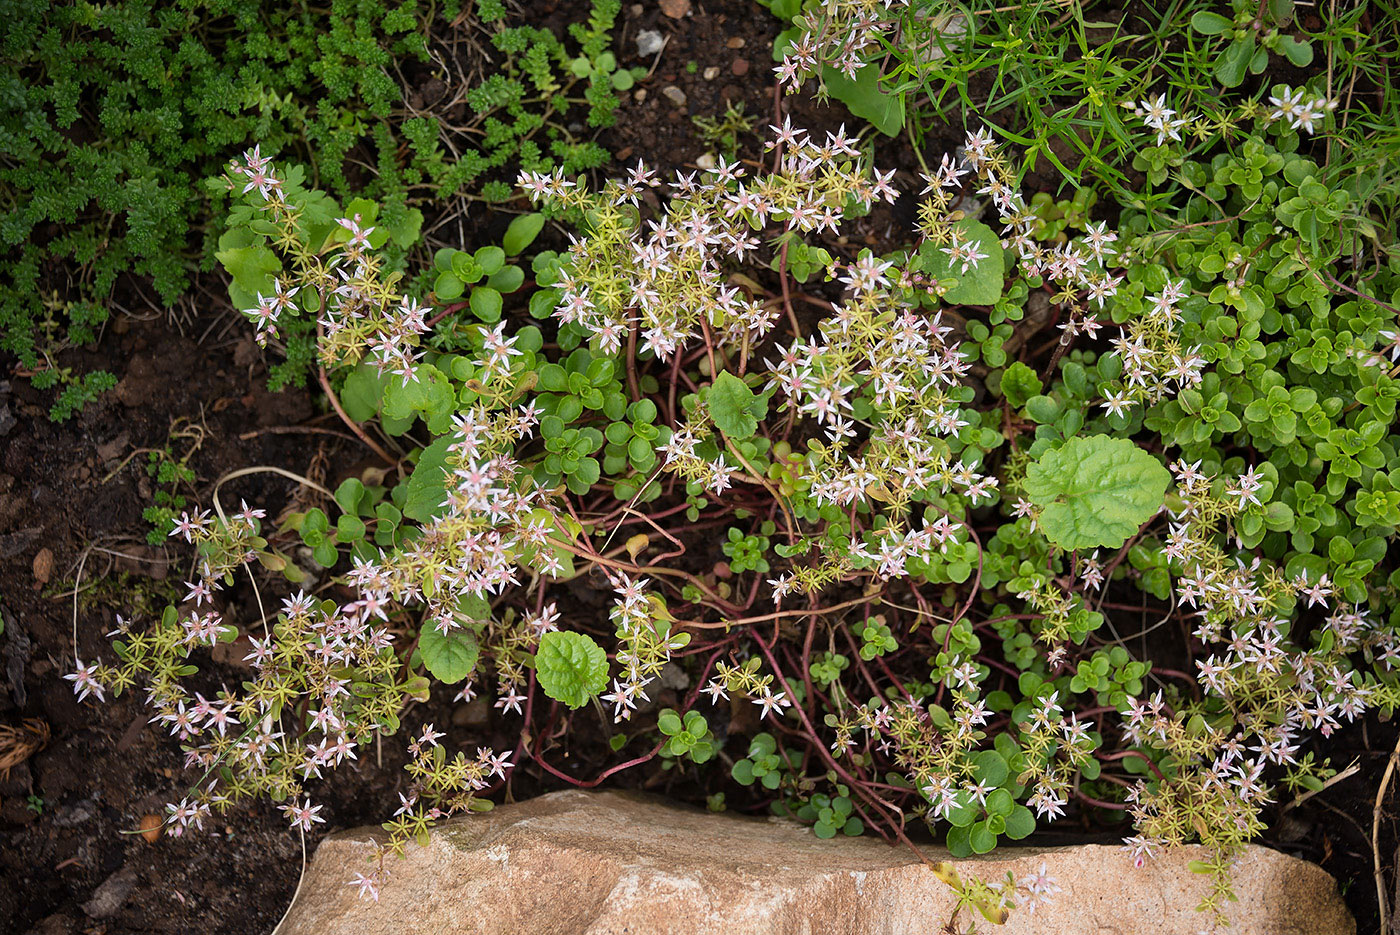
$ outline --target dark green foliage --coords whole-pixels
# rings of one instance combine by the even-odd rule
[[[116,386],[117,378],[108,371],[95,371],[87,374],[80,378],[68,378],[64,369],[66,386],[50,409],[49,418],[56,423],[65,421],[102,393]]]
[[[295,148],[319,153],[318,167],[331,181],[344,183],[343,154],[362,141],[371,123],[391,116],[401,91],[386,70],[394,58],[426,54],[414,5],[389,5],[377,0],[337,0],[315,12],[236,0],[169,4],[137,1],[101,5],[13,1],[0,3],[6,27],[0,50],[5,107],[0,123],[0,148],[8,157],[0,172],[5,212],[0,218],[0,248],[6,252],[0,287],[0,345],[28,368],[52,367],[51,355],[64,347],[92,342],[106,311],[101,307],[122,272],[149,277],[160,301],[173,303],[188,285],[190,227],[203,207],[195,182],[253,139],[270,149]],[[71,283],[77,286],[66,333],[40,327],[42,290]],[[81,393],[71,388],[56,410],[104,381],[83,381]]]
[[[579,80],[568,68],[575,55],[548,30],[504,26],[505,6],[496,0],[472,3],[478,23],[496,31],[490,41],[498,52],[490,77],[467,95],[472,147],[440,145],[444,129],[434,115],[407,116],[399,75],[429,60],[428,39],[459,27],[460,2],[439,6],[410,0],[334,0],[314,6],[255,3],[250,0],[123,0],[102,5],[0,0],[5,29],[0,42],[0,150],[6,157],[0,168],[0,346],[31,372],[55,367],[58,351],[95,341],[121,273],[148,278],[158,301],[172,305],[188,287],[207,203],[197,184],[255,142],[269,155],[291,155],[311,166],[311,183],[343,198],[353,193],[380,200],[386,214],[404,210],[410,190],[428,188],[444,199],[476,186],[488,200],[505,200],[518,167],[575,172],[605,164],[609,154],[561,126],[570,87]],[[587,62],[607,58],[617,0],[598,0],[589,23],[572,31]],[[303,381],[313,346],[307,333],[288,337],[287,360],[272,373],[273,388]],[[589,126],[609,126],[617,102],[608,83],[588,81]],[[54,410],[64,417],[102,387],[102,379],[74,383]],[[220,231],[208,228],[202,241],[206,269]]]

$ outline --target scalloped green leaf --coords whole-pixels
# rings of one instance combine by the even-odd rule
[[[1171,475],[1157,459],[1128,440],[1098,435],[1072,438],[1060,448],[1047,451],[1029,465],[1023,487],[1030,501],[1041,509],[1040,524],[1048,540],[1065,550],[1120,546],[1161,508]]]
[[[755,394],[743,380],[726,371],[719,375],[707,392],[706,405],[710,415],[716,426],[726,435],[735,440],[751,438],[757,430],[758,419],[767,415],[767,398]]]
[[[572,708],[579,708],[601,692],[607,685],[608,665],[606,653],[590,636],[573,631],[550,631],[542,636],[535,660],[538,682],[547,696]]]
[[[428,522],[445,510],[446,483],[448,447],[453,443],[453,436],[444,435],[438,438],[424,450],[407,482],[407,493],[403,508],[403,515],[420,522]]]
[[[339,399],[348,416],[357,423],[370,420],[379,412],[386,382],[385,378],[378,374],[374,366],[367,363],[360,363],[346,378],[341,390]]]
[[[993,305],[1001,298],[1005,280],[1005,255],[998,235],[988,226],[978,221],[966,219],[951,225],[965,236],[965,242],[977,244],[977,253],[984,257],[964,271],[962,262],[955,262],[931,239],[920,248],[920,264],[925,272],[941,281],[954,281],[941,298],[949,305]]]
[[[237,309],[245,310],[256,306],[258,294],[271,294],[274,276],[282,270],[282,262],[274,251],[266,245],[266,238],[245,228],[236,228],[226,232],[220,237],[215,257],[230,275],[229,296]]]
[[[415,377],[406,382],[396,376],[387,378],[384,385],[382,413],[390,419],[408,419],[416,415],[420,416],[435,435],[447,431],[456,401],[452,386],[444,374],[431,364],[420,364],[414,370]]]
[[[1035,829],[1035,819],[1033,813],[1023,805],[1017,804],[1005,818],[1005,835],[1012,840],[1020,840],[1031,834]]]
[[[426,624],[420,634],[418,649],[425,666],[434,677],[443,682],[450,684],[462,681],[471,673],[478,659],[479,647],[475,635],[466,629],[455,629],[444,635],[432,624]]]

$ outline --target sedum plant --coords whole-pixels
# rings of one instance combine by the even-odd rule
[[[319,820],[303,783],[403,727],[407,707],[435,690],[468,701],[482,693],[520,734],[515,751],[451,752],[431,725],[410,737],[410,784],[378,861],[355,882],[373,897],[398,853],[443,815],[480,809],[521,764],[585,787],[652,760],[763,794],[757,806],[810,823],[818,837],[870,833],[905,842],[910,821],[927,823],[957,857],[986,853],[1072,812],[1122,816],[1134,860],[1192,840],[1207,845],[1205,910],[1224,920],[1232,855],[1260,830],[1271,798],[1319,788],[1334,771],[1308,744],[1369,710],[1395,708],[1397,599],[1384,545],[1400,523],[1395,441],[1396,262],[1350,192],[1299,151],[1306,125],[1328,119],[1325,94],[1275,88],[1284,131],[1202,159],[1173,137],[1175,114],[1139,101],[1184,194],[1168,213],[1144,199],[1118,219],[1046,229],[1046,208],[1022,197],[1013,153],[982,130],[924,174],[915,223],[899,250],[877,253],[822,238],[899,196],[894,173],[875,171],[845,128],[820,141],[784,120],[757,172],[734,161],[665,181],[642,165],[596,188],[560,171],[523,170],[519,186],[542,213],[521,215],[503,243],[441,252],[426,276],[403,276],[400,219],[333,203],[253,150],[228,173],[243,200],[246,312],[265,339],[303,327],[331,405],[386,464],[337,488],[332,510],[290,515],[281,531],[265,531],[259,511],[185,514],[173,531],[197,547],[188,610],[120,635],[114,663],[81,664],[70,677],[81,694],[144,687],[202,775],[171,815],[180,830],[245,798],[269,796],[304,830]],[[276,542],[295,533],[354,595],[341,603],[294,595],[254,639],[257,679],[208,701],[186,688],[193,651],[236,634],[204,605],[256,562],[293,580],[304,574]],[[958,910],[995,922],[1048,900],[1058,888],[1045,874],[991,884],[930,865],[958,894]],[[610,715],[615,764],[586,780],[565,771],[542,723]],[[1195,656],[1193,672],[1133,656],[1131,638],[1154,627],[1140,606],[1119,598],[1136,590]],[[592,578],[613,594],[605,615],[570,613],[565,590]],[[575,219],[569,246],[523,260],[546,216]],[[736,742],[717,733],[726,713],[749,704],[766,730]],[[1050,328],[1043,363],[1016,332]],[[374,439],[398,439],[412,453],[393,457]],[[1336,275],[1366,268],[1364,291]]]

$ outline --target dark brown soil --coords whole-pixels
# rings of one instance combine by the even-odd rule
[[[86,661],[103,652],[115,615],[181,598],[190,558],[183,549],[145,546],[142,513],[153,492],[139,449],[163,447],[174,429],[197,426],[204,439],[190,461],[199,481],[186,495],[205,506],[218,476],[244,467],[273,464],[301,473],[323,472],[333,486],[366,455],[356,442],[311,429],[339,430],[310,390],[266,391],[266,362],[213,278],[202,283],[199,315],[181,319],[160,310],[116,321],[95,351],[73,351],[61,363],[83,370],[108,369],[122,378],[119,386],[68,423],[56,426],[45,417],[49,399],[22,380],[0,385],[0,658],[0,724],[38,718],[51,734],[47,746],[0,778],[0,933],[266,933],[273,929],[297,886],[304,845],[270,804],[242,807],[206,823],[205,832],[149,843],[135,833],[143,819],[184,794],[188,780],[177,745],[150,724],[139,694],[79,705],[62,675],[72,670],[75,650]],[[626,97],[617,127],[600,138],[627,163],[639,157],[661,170],[691,166],[707,149],[691,120],[742,102],[762,133],[774,109],[770,49],[777,22],[752,2],[695,2],[693,16],[677,22],[650,5],[639,15],[625,11],[617,47],[624,65],[635,64],[636,33],[655,28],[671,38],[654,75]],[[1320,863],[1339,878],[1363,932],[1377,928],[1370,836],[1373,796],[1395,738],[1394,728],[1371,723],[1338,734],[1326,751],[1340,767],[1357,759],[1360,773],[1275,820],[1269,842]],[[388,740],[311,791],[328,823],[304,842],[308,852],[329,831],[382,820],[392,809],[402,778],[402,745]],[[410,730],[430,721],[448,729],[452,747],[514,749],[517,739],[483,702],[453,706],[442,692],[405,716]],[[227,483],[220,497],[280,509],[294,499],[296,484],[262,473]],[[659,787],[694,802],[709,790],[658,764],[618,775],[612,785]],[[788,104],[796,122],[820,131],[840,124],[842,111],[802,99]],[[529,763],[516,770],[506,797],[524,797],[563,785]],[[210,687],[244,677],[236,653],[197,660]],[[916,164],[906,139],[877,141],[877,162],[909,171]],[[1103,838],[1112,830],[1086,822],[1039,836],[1048,844]],[[250,588],[228,591],[224,615],[232,621],[257,619]],[[1395,892],[1395,830],[1386,810],[1381,852],[1388,892]],[[850,232],[854,242],[882,243],[890,218],[877,215]],[[961,127],[926,143],[934,156],[960,138]],[[757,137],[740,138],[741,156],[758,159]],[[681,89],[687,102],[679,108],[661,93],[669,85]],[[572,599],[586,610],[597,596],[575,587]],[[474,216],[466,236],[501,219]],[[580,776],[596,773],[589,763],[573,763]],[[19,422],[7,429],[6,407]]]

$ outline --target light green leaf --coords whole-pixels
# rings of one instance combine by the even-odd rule
[[[822,80],[831,95],[844,103],[852,114],[865,119],[887,136],[896,136],[902,131],[905,121],[905,108],[902,96],[886,92],[879,84],[880,68],[876,62],[864,66],[857,71],[854,79],[848,78],[835,68],[822,67]]]
[[[536,658],[536,670],[539,683],[546,695],[573,708],[579,708],[603,690],[607,685],[608,665],[605,651],[590,636],[572,631],[551,631],[542,635]]]
[[[992,305],[1000,299],[1004,284],[1004,253],[998,236],[986,225],[978,221],[966,219],[952,225],[953,229],[960,231],[968,245],[975,244],[976,253],[985,257],[964,271],[962,262],[954,260],[939,246],[928,240],[920,249],[921,263],[924,272],[942,281],[952,280],[954,284],[944,292],[943,299],[947,304],[962,305]]]
[[[514,264],[506,266],[488,278],[487,285],[501,293],[511,293],[519,289],[524,282],[524,272],[522,268]]]
[[[503,302],[501,293],[495,289],[488,286],[478,286],[471,291],[470,306],[474,315],[484,322],[494,323],[500,320]]]
[[[791,21],[801,10],[802,4],[801,0],[759,0],[760,4],[769,8],[773,15],[786,21]]]
[[[241,311],[256,307],[258,294],[271,295],[274,275],[282,270],[282,262],[266,244],[266,238],[245,228],[236,228],[228,231],[220,237],[215,257],[230,274],[230,297],[236,307]]]
[[[1198,11],[1191,18],[1190,25],[1197,33],[1208,36],[1221,34],[1233,29],[1233,21],[1217,13],[1206,11]]]
[[[444,635],[432,624],[425,624],[421,631],[418,647],[425,666],[434,677],[443,682],[450,684],[462,681],[471,673],[478,659],[479,649],[476,638],[470,630],[455,629]]]
[[[378,413],[383,393],[385,381],[372,364],[362,363],[347,376],[339,397],[340,401],[350,418],[357,422],[367,421]]]
[[[1013,809],[1010,814],[1005,817],[1005,835],[1012,840],[1019,840],[1026,837],[1035,830],[1035,819],[1033,813],[1023,805],[1017,804]]]
[[[1047,425],[1053,423],[1060,415],[1060,407],[1053,397],[1041,394],[1030,397],[1026,402],[1025,408],[1028,415],[1038,423]]]
[[[353,542],[364,537],[366,529],[365,523],[356,516],[344,512],[337,520],[337,530],[338,540],[343,543]]]
[[[536,212],[519,216],[512,220],[505,233],[502,240],[502,245],[508,256],[515,256],[523,252],[536,238],[544,226],[545,220],[544,215]]]
[[[1224,87],[1231,88],[1236,87],[1242,83],[1248,66],[1255,53],[1255,40],[1251,34],[1230,43],[1217,60],[1214,71],[1215,77]]]
[[[490,276],[502,268],[505,264],[505,252],[502,248],[494,246],[486,246],[477,250],[474,255],[475,260],[480,266],[485,275]]]
[[[767,413],[767,397],[755,395],[743,380],[726,371],[720,374],[709,389],[706,396],[706,404],[711,417],[717,427],[732,439],[741,440],[752,437],[756,431],[759,418],[765,417]]]
[[[384,226],[389,238],[396,246],[406,249],[416,243],[420,235],[424,218],[422,212],[415,207],[402,213],[401,218],[392,224]]]
[[[1279,37],[1279,47],[1290,62],[1299,67],[1306,67],[1312,63],[1314,55],[1312,47],[1307,41],[1301,41],[1290,36],[1285,35]]]
[[[1029,465],[1023,487],[1031,502],[1041,508],[1040,524],[1048,540],[1065,550],[1120,546],[1160,509],[1171,475],[1160,462],[1128,440],[1098,435],[1072,438],[1060,448],[1047,451]]]
[[[996,847],[996,835],[988,827],[987,822],[983,821],[975,824],[970,828],[969,843],[974,854],[986,854]]]
[[[1008,776],[1008,767],[1005,759],[996,750],[986,750],[975,755],[972,760],[978,780],[991,787],[1001,786]]]
[[[416,415],[421,416],[435,434],[446,431],[454,410],[455,396],[450,381],[432,364],[421,364],[414,369],[415,378],[405,383],[401,377],[391,376],[385,380],[382,411],[388,419],[406,419]]]
[[[403,509],[404,515],[420,522],[426,522],[443,513],[446,489],[446,458],[454,437],[445,435],[436,440],[423,451],[414,470],[407,483],[408,487]]]
[[[1018,408],[1025,405],[1029,399],[1042,393],[1043,385],[1036,372],[1024,363],[1017,360],[1005,369],[1001,379],[1001,391],[1011,405]]]
[[[459,298],[465,290],[465,286],[461,279],[451,270],[441,271],[436,279],[433,291],[437,301],[450,302]]]
[[[367,491],[362,481],[357,477],[349,477],[338,486],[334,493],[334,499],[344,512],[351,515],[358,515],[360,501],[367,496]]]
[[[858,70],[853,80],[835,68],[823,66],[821,72],[822,84],[831,96],[841,101],[854,114],[867,120],[887,136],[896,136],[902,131],[905,121],[905,107],[902,95],[888,93],[879,84],[880,66],[878,62],[866,64]],[[791,27],[778,34],[773,43],[773,60],[781,62],[802,31],[796,27]],[[782,17],[790,20],[801,7],[801,0],[779,0],[774,5],[775,13],[780,5],[792,15]]]

